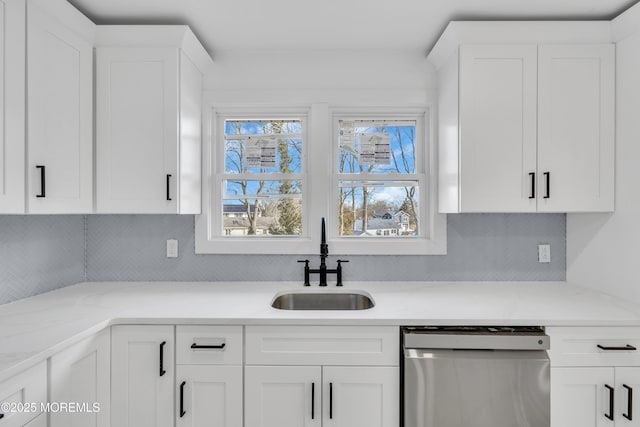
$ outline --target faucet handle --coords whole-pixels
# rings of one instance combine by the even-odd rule
[[[339,287],[343,286],[342,281],[342,263],[347,263],[350,261],[346,260],[337,260],[337,267],[336,272],[337,278],[337,282],[336,286],[340,286]]]
[[[305,264],[304,269],[304,286],[310,286],[310,277],[309,264],[309,260],[307,259],[305,260],[300,260],[296,261],[299,263],[303,263]]]

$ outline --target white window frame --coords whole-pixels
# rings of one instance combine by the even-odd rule
[[[446,255],[446,215],[437,213],[438,189],[437,148],[433,138],[434,134],[432,112],[430,108],[377,107],[373,108],[332,108],[327,104],[312,104],[308,106],[280,107],[265,107],[209,106],[204,121],[202,214],[196,216],[195,247],[197,254],[249,254],[314,255],[319,253],[321,218],[326,218],[327,240],[330,255]],[[342,237],[338,235],[337,224],[338,176],[337,172],[338,144],[337,119],[362,118],[411,119],[416,117],[420,119],[418,152],[422,161],[420,187],[420,207],[421,233],[416,237],[389,237],[373,238]],[[265,237],[257,236],[224,236],[220,215],[213,215],[222,201],[221,184],[217,175],[219,171],[224,172],[224,132],[224,118],[256,118],[267,119],[272,117],[303,119],[303,169],[304,180],[302,190],[303,226],[302,235]],[[213,204],[211,197],[217,197]]]
[[[328,238],[330,246],[334,248],[334,252],[346,255],[446,255],[446,215],[437,212],[437,153],[433,138],[431,109],[393,108],[336,108],[331,110],[332,135],[332,153],[331,212],[336,214],[329,216],[328,226],[331,231]],[[353,176],[354,181],[359,178],[358,174],[338,174],[339,144],[339,120],[355,120],[353,119],[406,120],[416,120],[416,145],[415,174],[411,174],[418,179],[420,208],[419,213],[420,235],[415,237],[363,237],[339,236],[337,222],[338,200],[338,181]],[[360,176],[366,179],[401,180],[405,174],[369,174]]]
[[[203,146],[203,163],[202,214],[196,217],[195,246],[196,253],[203,254],[264,254],[311,253],[311,240],[309,233],[309,200],[307,188],[309,184],[308,145],[309,108],[305,108],[223,107],[211,107],[205,121],[205,142]],[[293,119],[302,121],[302,169],[301,179],[302,193],[302,234],[297,236],[225,236],[222,224],[223,218],[218,213],[222,212],[225,158],[224,129],[225,119],[269,119],[271,118]],[[280,174],[265,174],[263,179],[276,179]],[[261,175],[256,175],[254,179],[259,179]]]

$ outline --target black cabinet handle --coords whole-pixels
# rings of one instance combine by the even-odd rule
[[[171,174],[167,174],[166,177],[166,199],[167,201],[171,201],[172,200],[170,196],[170,181],[172,176]]]
[[[166,372],[164,369],[164,346],[166,345],[166,341],[164,341],[160,343],[159,352],[159,376],[163,376]]]
[[[535,197],[535,172],[528,173],[531,178],[531,191],[529,197],[529,199],[534,199]]]
[[[37,165],[36,168],[41,170],[40,171],[41,187],[40,194],[35,195],[38,198],[42,198],[46,197],[45,188],[46,183],[45,172],[45,166],[43,165]]]
[[[604,416],[613,422],[614,418],[614,389],[610,386],[605,384],[605,386],[609,391],[609,414],[605,413]]]
[[[632,421],[632,411],[633,393],[633,389],[629,386],[623,383],[623,387],[627,389],[627,414],[623,413],[622,416],[630,421]]]
[[[312,383],[311,386],[311,419],[313,420],[315,417],[315,383]]]
[[[198,345],[198,344],[194,342],[191,346],[190,348],[193,349],[224,349],[226,345],[226,343],[223,343],[219,345]]]
[[[332,419],[333,413],[333,385],[331,382],[329,385],[329,418]]]
[[[4,418],[5,414],[1,413],[0,414],[0,419]]]
[[[611,351],[633,351],[637,350],[637,348],[631,345],[627,344],[624,346],[604,346],[599,344],[598,343],[597,348],[604,350]]]
[[[546,193],[544,196],[545,200],[546,199],[550,198],[550,172],[544,172],[546,187]]]
[[[186,383],[186,381],[183,381],[180,385],[180,418],[184,417],[184,416],[186,413],[186,411],[184,411],[184,387]]]

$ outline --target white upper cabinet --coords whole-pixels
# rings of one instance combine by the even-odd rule
[[[24,147],[25,141],[25,34],[25,0],[0,0],[0,60],[0,214],[8,213],[13,214],[25,212],[25,179],[24,175],[25,155]]]
[[[537,47],[533,45],[466,45],[460,47],[460,74],[459,115],[460,131],[459,146],[450,148],[459,151],[459,188],[460,210],[470,212],[527,212],[536,210],[535,198],[529,199],[531,173],[536,172],[536,102],[537,94],[536,69]]]
[[[95,25],[65,2],[45,0],[30,0],[27,5],[27,92],[28,110],[27,209],[29,213],[91,213],[93,209],[93,41]]]
[[[489,23],[458,23],[447,30],[428,57],[438,67],[439,91],[439,210],[446,213],[467,212],[605,212],[614,210],[614,45],[608,42],[611,33],[600,23],[567,23],[531,22],[520,25],[493,22]]]
[[[183,26],[106,26],[99,28],[96,53],[97,159],[97,212],[102,213],[177,213],[194,214],[200,212],[201,178],[201,107],[202,75],[210,64],[211,60],[190,30]]]
[[[539,47],[538,72],[538,211],[554,212],[613,211],[614,207],[615,71],[615,56],[613,43],[592,45],[543,45]]]

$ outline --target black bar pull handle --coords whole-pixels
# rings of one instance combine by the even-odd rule
[[[530,191],[529,199],[534,199],[535,197],[535,172],[530,172],[529,175],[531,178],[531,193]]]
[[[42,198],[46,197],[46,191],[45,193],[46,188],[45,167],[44,165],[36,165],[36,169],[40,169],[40,175],[41,185],[40,194],[35,195],[38,198]]]
[[[4,418],[5,414],[1,413],[0,414],[0,419]]]
[[[546,189],[544,197],[546,199],[550,198],[550,172],[544,172],[545,179],[545,183]]]
[[[312,420],[315,419],[315,385],[314,381],[311,385],[311,418]]]
[[[164,370],[164,346],[166,345],[166,341],[162,341],[164,342],[160,343],[159,350],[159,376],[164,376],[162,375],[166,374],[166,370]]]
[[[604,416],[608,419],[612,421],[614,420],[614,391],[613,387],[609,386],[610,385],[605,384],[605,388],[607,388],[609,392],[609,414],[605,413]]]
[[[629,386],[623,383],[623,387],[627,389],[627,414],[623,413],[622,416],[630,421],[632,421],[632,416],[633,394],[633,389]]]
[[[194,342],[191,346],[190,348],[193,349],[223,349],[226,347],[226,343],[223,343],[219,345],[198,345],[198,344]]]
[[[608,351],[633,351],[637,350],[637,348],[631,345],[627,344],[624,346],[604,346],[599,344],[598,343],[597,348]]]
[[[329,384],[329,418],[332,419],[333,417],[333,384],[331,381]]]
[[[166,199],[167,201],[171,201],[172,200],[170,192],[170,181],[172,176],[171,174],[167,174],[166,177]]]
[[[184,409],[184,388],[186,384],[186,381],[183,381],[180,385],[180,418],[185,417],[183,416],[187,413],[186,412]]]

